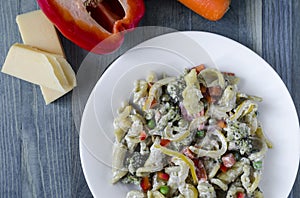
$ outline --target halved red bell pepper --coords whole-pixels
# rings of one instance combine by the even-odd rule
[[[62,0],[37,0],[40,7],[46,15],[64,36],[79,46],[89,51],[100,54],[112,52],[120,46],[123,40],[123,33],[120,32],[136,27],[144,14],[145,10],[144,1],[142,0]]]

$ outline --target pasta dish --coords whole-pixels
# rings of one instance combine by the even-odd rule
[[[158,78],[158,74],[150,73],[146,79],[135,80],[133,94],[131,102],[124,103],[114,121],[115,142],[113,146],[113,160],[112,165],[113,183],[120,182],[127,184],[136,184],[140,190],[133,190],[127,193],[127,198],[162,198],[167,197],[186,198],[217,198],[242,198],[246,197],[260,198],[264,195],[259,187],[259,183],[262,175],[263,159],[268,149],[272,147],[271,143],[265,137],[262,126],[258,119],[258,103],[262,101],[262,98],[243,93],[237,88],[240,80],[234,73],[222,72],[212,68],[206,68],[203,64],[190,69],[186,69],[179,77],[171,77],[164,74]]]

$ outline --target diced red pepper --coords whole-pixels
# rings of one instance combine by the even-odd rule
[[[217,125],[221,128],[225,128],[226,126],[226,122],[223,120],[219,120],[217,123]]]
[[[197,74],[199,74],[201,71],[205,69],[205,65],[203,64],[196,66],[191,69],[195,69]]]
[[[137,26],[138,23],[144,14],[145,9],[143,0],[37,0],[40,7],[46,15],[64,36],[79,46],[89,51],[100,54],[112,52],[120,46],[124,37],[123,33],[119,34],[122,31],[131,29]]]
[[[222,158],[223,165],[227,168],[231,168],[236,162],[236,161],[233,154],[231,153],[224,155]]]
[[[235,76],[235,73],[229,72],[223,72],[221,73],[229,76]]]
[[[160,141],[160,145],[163,146],[167,146],[171,141],[167,139],[161,139]]]
[[[216,102],[216,100],[213,96],[212,98],[208,93],[205,97],[205,98],[207,101],[207,102],[211,104]]]
[[[245,193],[241,192],[238,192],[237,194],[237,198],[245,198]]]
[[[151,103],[150,108],[154,108],[158,103],[156,99],[154,98]]]
[[[196,174],[199,181],[199,182],[203,182],[207,181],[208,178],[207,175],[205,168],[201,160],[199,159],[193,159],[194,164],[196,168]]]
[[[164,181],[168,181],[170,176],[169,175],[169,174],[162,172],[158,172],[157,175],[158,178]]]
[[[228,168],[223,164],[220,165],[220,170],[224,173],[226,173]]]
[[[145,192],[151,189],[152,186],[150,181],[149,178],[150,177],[143,177],[141,180],[140,185],[143,191]]]
[[[147,135],[145,131],[142,131],[140,134],[140,140],[143,141],[147,138]]]
[[[200,85],[200,90],[202,94],[207,101],[209,103],[213,103],[217,101],[217,99],[219,96],[210,95],[212,94],[210,93],[217,94],[216,92],[220,90],[217,90],[217,88],[208,88],[201,84]]]
[[[191,159],[195,159],[195,157],[192,151],[187,147],[185,147],[182,151],[183,154]]]
[[[207,88],[202,84],[200,84],[200,90],[203,96],[204,95],[205,95],[207,91]]]

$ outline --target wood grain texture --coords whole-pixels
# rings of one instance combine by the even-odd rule
[[[1,85],[0,90],[1,106],[0,125],[1,135],[0,146],[1,150],[0,159],[1,168],[0,175],[0,197],[91,197],[81,169],[78,145],[78,135],[72,120],[71,103],[71,93],[51,105],[45,106],[39,87],[0,73],[0,79]],[[1,66],[4,61],[5,56],[11,44],[21,41],[15,21],[16,14],[38,9],[35,0],[25,2],[21,1],[5,1],[1,2],[1,46],[2,50],[1,57]],[[76,67],[80,64],[83,51],[64,39],[63,41],[68,57],[72,57],[71,63]]]
[[[71,93],[49,106],[45,106],[39,87],[0,73],[0,197],[92,197],[84,178],[80,162],[78,143],[78,133],[75,128],[71,110]],[[296,0],[287,0],[269,1],[255,0],[247,1],[233,0],[230,9],[223,19],[217,22],[211,22],[202,18],[174,0],[145,0],[146,6],[146,12],[140,26],[163,26],[181,30],[197,30],[213,32],[229,37],[247,46],[256,52],[272,65],[282,78],[293,97],[298,114],[300,110],[300,95],[299,91],[300,75],[300,38],[299,34],[300,26],[300,2]],[[0,44],[1,48],[0,67],[3,63],[7,52],[12,43],[22,42],[15,21],[16,14],[24,13],[38,8],[34,0],[9,0],[1,1],[0,12]],[[87,52],[81,49],[62,37],[62,42],[69,60],[76,71],[79,67]],[[300,194],[300,179],[299,174],[289,198],[298,198]]]
[[[263,1],[263,51],[262,56],[277,72],[280,76],[290,92],[295,104],[299,116],[299,80],[300,73],[299,62],[300,42],[297,31],[299,31],[299,1],[286,0],[288,1]],[[299,184],[299,169],[298,172],[298,176],[289,197],[299,197],[300,193]]]

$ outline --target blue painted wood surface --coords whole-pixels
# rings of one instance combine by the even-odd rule
[[[80,162],[78,143],[78,137],[72,117],[71,92],[51,105],[45,106],[39,87],[0,73],[0,197],[92,197],[84,178]],[[219,22],[210,22],[195,14],[174,0],[146,0],[146,13],[140,25],[145,26],[153,25],[170,27],[180,30],[200,30],[218,33],[233,39],[249,47],[263,57],[280,75],[291,94],[299,115],[300,109],[300,26],[300,0],[278,0],[274,1],[260,0],[243,1],[239,0],[233,0],[229,11]],[[12,44],[21,40],[15,20],[16,15],[38,9],[37,3],[33,0],[7,0],[0,3],[0,67],[2,66],[9,48]],[[76,70],[85,56],[86,52],[62,37],[62,41],[69,61]],[[300,198],[300,178],[299,173],[290,195],[289,198]]]

